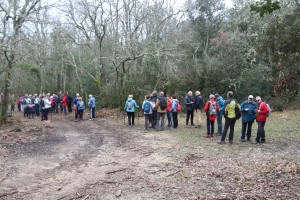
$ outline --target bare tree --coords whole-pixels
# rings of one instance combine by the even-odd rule
[[[10,0],[0,4],[0,10],[2,18],[2,26],[1,28],[4,34],[1,40],[1,49],[5,56],[7,63],[5,70],[6,70],[5,87],[4,86],[2,113],[2,117],[0,123],[2,124],[6,122],[7,118],[7,114],[9,95],[11,88],[11,81],[13,69],[15,65],[17,55],[20,31],[24,24],[29,19],[27,18],[37,11],[35,10],[40,0],[28,0],[24,1],[16,0]]]

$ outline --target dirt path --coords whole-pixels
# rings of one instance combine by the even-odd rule
[[[159,138],[154,134],[146,134],[141,132],[138,127],[130,128],[125,127],[121,124],[116,124],[104,119],[99,119],[92,121],[85,121],[79,122],[69,121],[70,117],[60,119],[60,116],[54,116],[52,123],[46,125],[49,133],[43,134],[40,138],[34,141],[9,147],[10,155],[4,162],[3,168],[4,176],[0,183],[1,190],[0,197],[10,199],[14,198],[17,199],[45,199],[114,199],[118,197],[121,199],[161,199],[165,196],[167,198],[167,194],[154,192],[163,189],[160,187],[161,179],[166,178],[175,172],[172,168],[167,166],[175,164],[171,156],[172,152],[170,138],[160,136]],[[29,119],[25,123],[33,123]],[[41,122],[35,119],[35,123],[41,123]]]
[[[287,146],[276,147],[272,144],[256,147],[246,144],[226,145],[221,147],[216,145],[217,138],[206,140],[194,134],[195,130],[183,128],[173,132],[169,131],[161,132],[142,132],[142,125],[132,128],[124,126],[122,121],[99,118],[93,121],[74,122],[73,116],[62,117],[54,114],[52,123],[43,123],[37,119],[22,119],[23,129],[20,133],[13,132],[16,142],[12,143],[3,142],[11,134],[2,134],[2,144],[5,148],[6,156],[0,156],[0,199],[49,199],[53,200],[88,199],[226,199],[264,199],[271,198],[296,199],[300,196],[298,192],[300,185],[299,175],[300,171],[299,163],[291,159],[299,155],[299,144],[289,142]],[[183,143],[178,141],[177,135],[183,135],[196,141],[197,145]],[[286,191],[282,192],[283,187]]]

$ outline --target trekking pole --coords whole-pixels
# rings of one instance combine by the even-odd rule
[[[138,127],[139,125],[139,106],[138,108]]]
[[[124,112],[123,116],[124,122],[124,127],[125,125],[125,115],[126,117],[125,111],[122,112]]]

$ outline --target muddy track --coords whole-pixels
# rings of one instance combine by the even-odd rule
[[[169,144],[164,144],[163,139],[156,140],[155,135],[150,136],[146,135],[139,131],[139,127],[134,127],[135,131],[120,124],[113,123],[108,120],[100,119],[89,121],[73,122],[71,115],[64,119],[59,116],[54,116],[52,121],[48,128],[48,133],[43,135],[39,140],[24,144],[20,144],[10,147],[11,156],[5,162],[5,176],[0,184],[1,189],[0,196],[3,199],[78,199],[86,198],[93,199],[138,199],[152,198],[160,199],[164,194],[154,195],[154,191],[160,190],[160,186],[155,183],[161,178],[159,174],[163,174],[164,178],[170,171],[166,171],[167,165],[173,161],[163,154]]]

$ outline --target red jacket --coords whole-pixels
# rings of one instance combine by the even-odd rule
[[[216,116],[218,115],[210,115],[206,112],[208,112],[210,107],[211,103],[215,103],[215,100],[213,99],[209,99],[211,100],[207,102],[204,107],[204,110],[207,114],[207,117],[209,115],[209,120],[211,121],[215,121],[216,120]],[[217,104],[216,102],[216,107],[218,113],[219,111],[218,102]]]
[[[268,107],[265,102],[262,102],[258,104],[258,110],[256,116],[257,123],[258,122],[262,122],[266,121],[267,115],[267,114],[269,111]],[[258,112],[259,110],[260,112],[260,113]]]
[[[67,96],[65,94],[62,98],[62,102],[61,100],[63,106],[67,106]]]
[[[167,102],[167,106],[166,111],[169,112],[171,111],[172,105],[172,98],[169,98]]]

